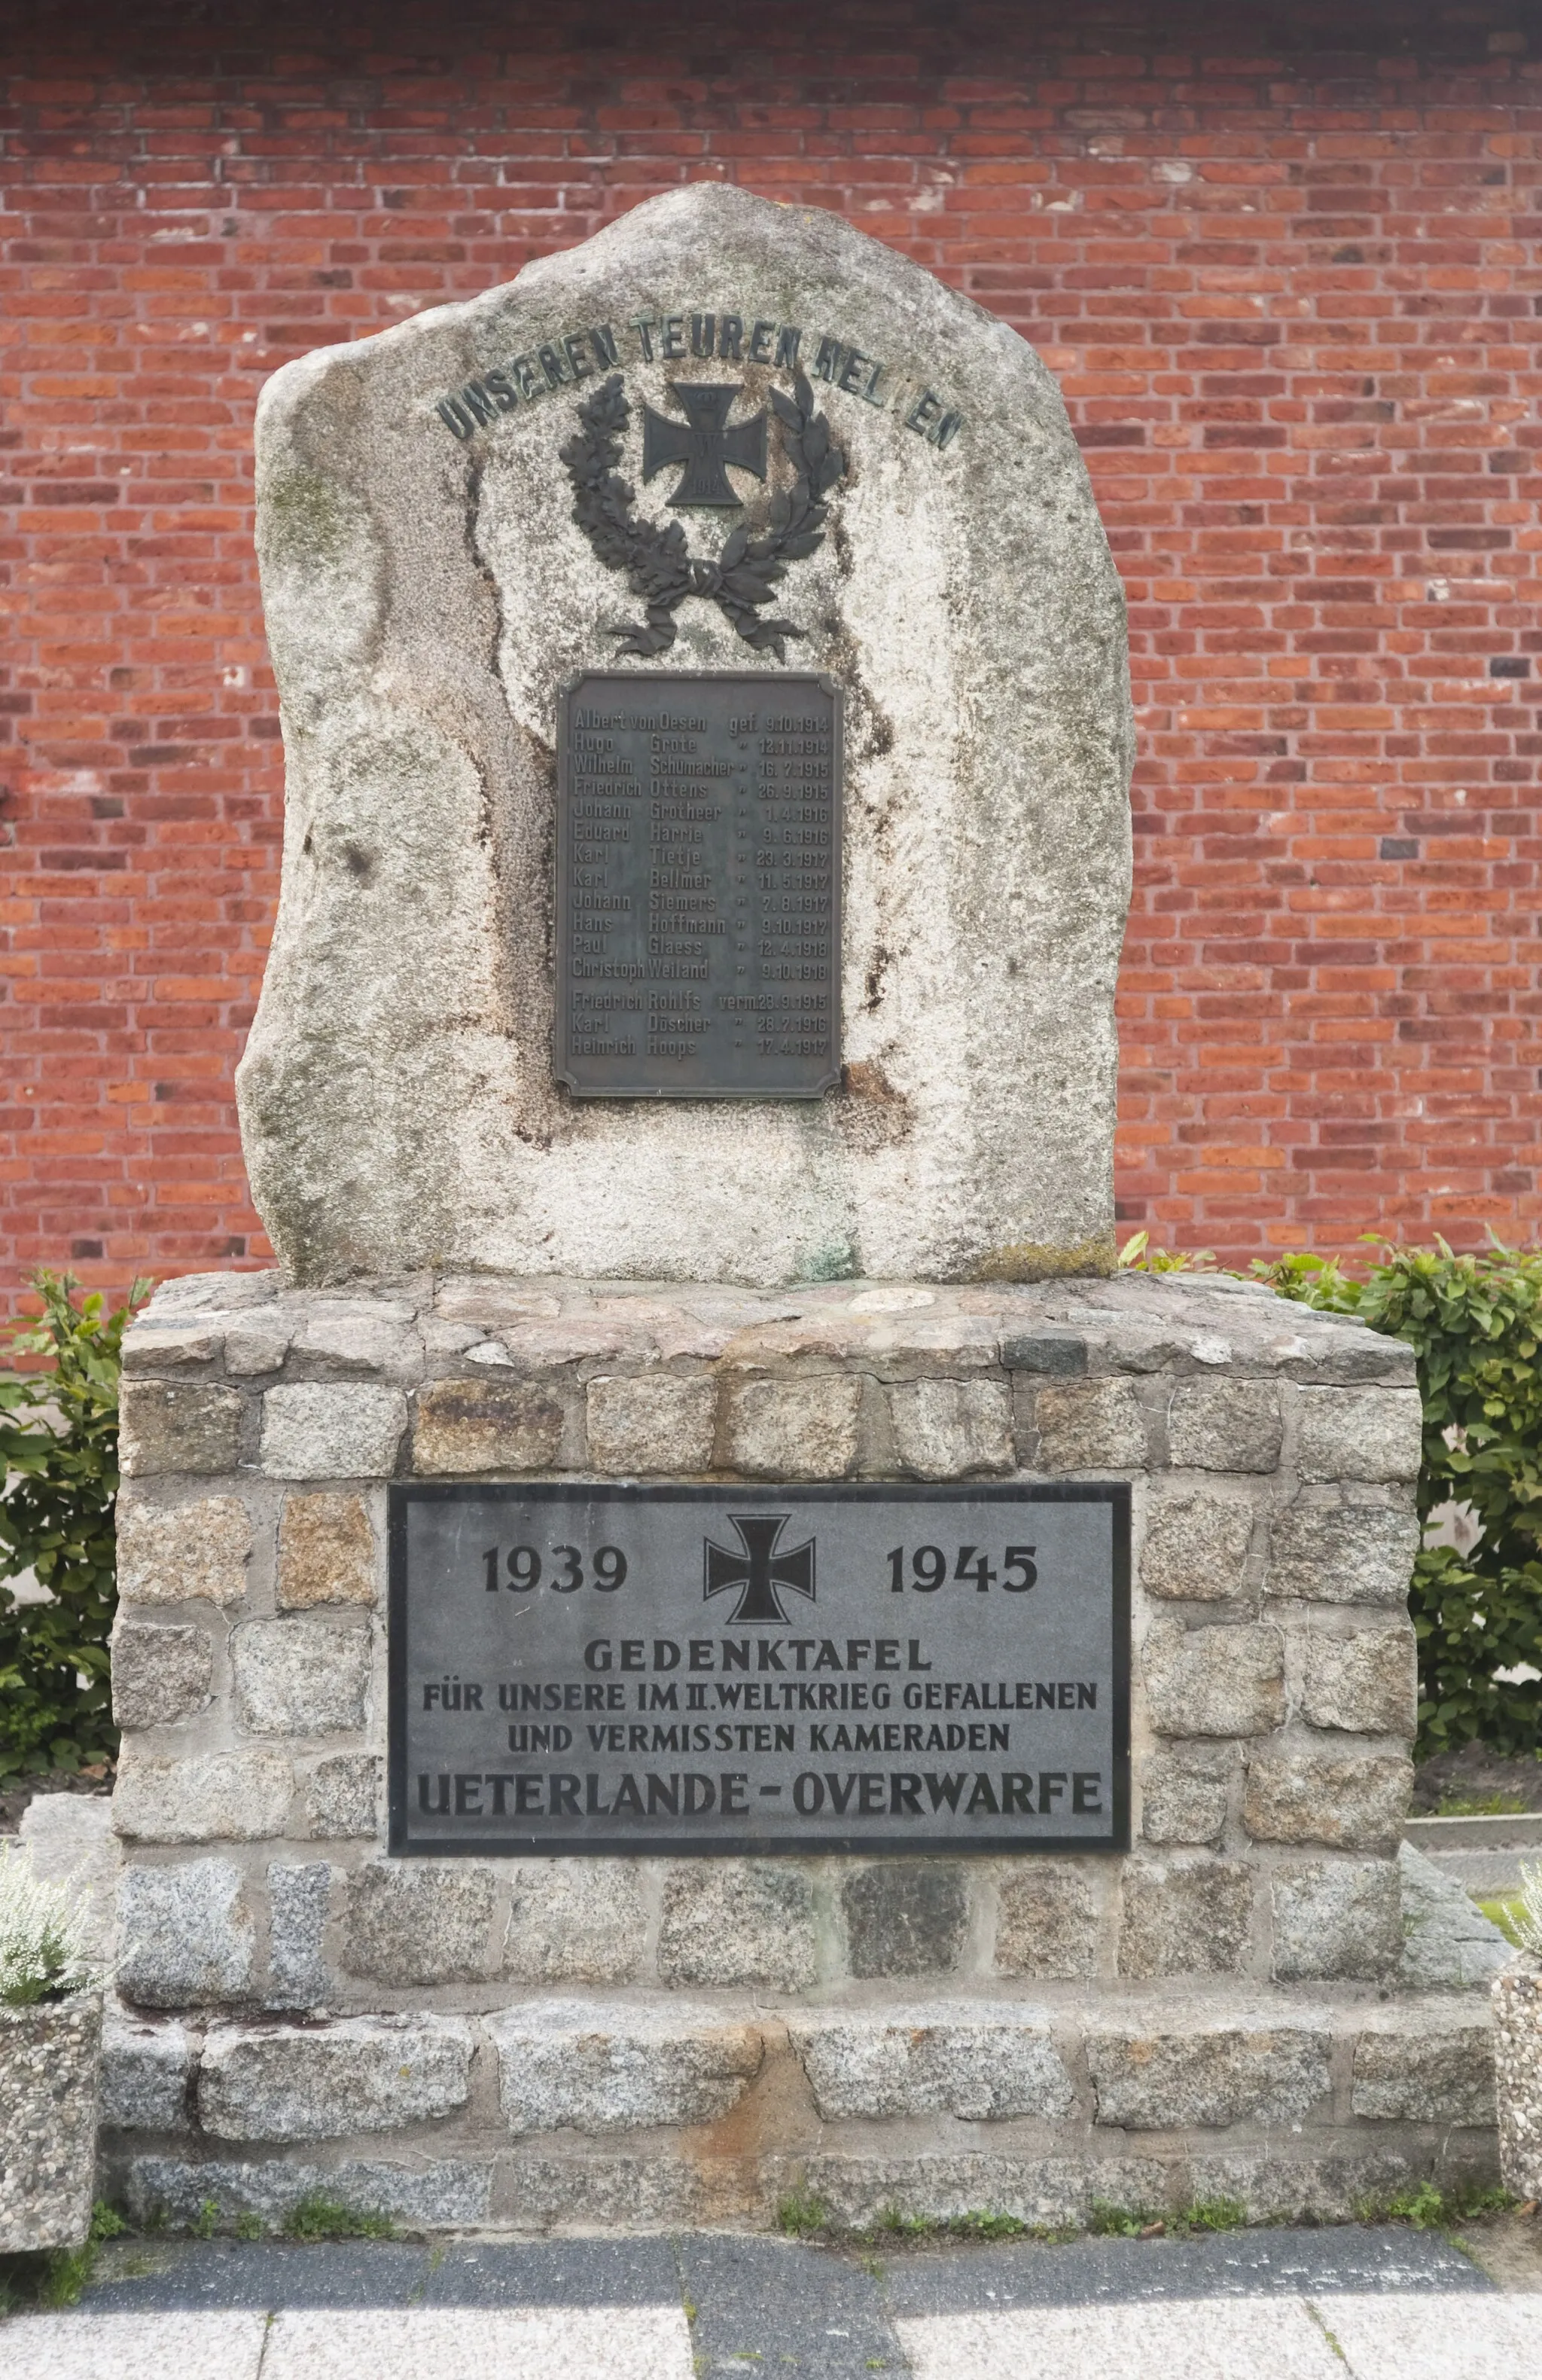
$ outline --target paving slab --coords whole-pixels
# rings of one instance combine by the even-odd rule
[[[1027,2241],[898,2254],[884,2264],[883,2301],[890,2319],[1018,2306],[1283,2295],[1309,2298],[1345,2291],[1416,2293],[1487,2290],[1494,2287],[1488,2275],[1440,2234],[1387,2227],[1344,2226],[1241,2231],[1184,2240],[1088,2239],[1056,2246]]]
[[[865,2380],[873,2368],[902,2369],[900,2353],[871,2265],[849,2255],[767,2237],[696,2234],[677,2241],[682,2282],[694,2316],[692,2333],[700,2373],[757,2374],[764,2380]]]
[[[1346,2296],[1319,2308],[1320,2317],[1345,2360],[1351,2380],[1536,2380],[1542,2370],[1542,2296],[1496,2292],[1476,2301],[1469,2293],[1400,2300],[1379,2296]]]
[[[280,2310],[433,2306],[596,2306],[680,2303],[681,2288],[675,2251],[666,2239],[599,2237],[556,2241],[473,2242],[432,2248],[403,2242],[287,2243],[220,2241],[130,2242],[103,2255],[100,2277],[82,2301],[90,2310],[229,2306]]]
[[[378,2311],[295,2311],[279,2314],[271,2325],[261,2380],[694,2380],[689,2325],[679,2306],[571,2308],[448,2308]]]
[[[1081,2306],[1054,2305],[984,2314],[937,2316],[900,2321],[897,2333],[916,2380],[1066,2380],[1159,2371],[1163,2380],[1346,2380],[1344,2370],[1323,2329],[1302,2301],[1282,2297],[1223,2301],[1213,2299],[1144,2301]]]
[[[268,2331],[267,2317],[260,2313],[229,2312],[217,2313],[154,2312],[141,2314],[108,2313],[85,2317],[74,2313],[16,2319],[0,2325],[0,2371],[6,2380],[257,2380]]]

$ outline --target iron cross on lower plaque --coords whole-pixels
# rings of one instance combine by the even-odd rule
[[[741,383],[674,383],[671,393],[687,413],[684,425],[661,415],[647,404],[643,407],[644,447],[643,478],[645,484],[669,465],[684,465],[683,474],[669,500],[671,507],[706,506],[739,509],[742,504],[726,477],[725,465],[749,472],[765,481],[767,465],[767,418],[765,408],[747,420],[729,426],[727,419],[736,397],[742,394]]]
[[[729,1623],[786,1622],[789,1618],[779,1600],[777,1587],[794,1592],[813,1602],[815,1597],[814,1571],[816,1540],[813,1538],[777,1553],[777,1542],[790,1515],[783,1512],[757,1514],[729,1513],[727,1517],[741,1540],[741,1551],[728,1550],[709,1537],[704,1540],[704,1599],[708,1600],[738,1585],[744,1590]]]

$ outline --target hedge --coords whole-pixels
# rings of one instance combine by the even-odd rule
[[[112,1723],[108,1642],[116,1601],[114,1503],[117,1489],[117,1414],[122,1334],[146,1287],[137,1283],[126,1304],[109,1315],[99,1293],[75,1303],[76,1280],[41,1272],[32,1281],[45,1309],[36,1323],[12,1335],[15,1354],[48,1358],[45,1371],[0,1378],[0,1583],[30,1570],[54,1599],[18,1601],[11,1588],[0,1584],[0,1777],[49,1767],[70,1770],[115,1755],[118,1735]]]

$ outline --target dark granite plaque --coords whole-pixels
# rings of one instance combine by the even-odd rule
[[[803,674],[585,673],[563,696],[558,736],[555,1075],[580,1097],[815,1099],[839,1080],[841,730],[839,692],[828,678]]]
[[[1123,1851],[1128,1844],[1129,1502],[1126,1486],[717,1488],[433,1483],[391,1488],[390,1849],[404,1854]]]

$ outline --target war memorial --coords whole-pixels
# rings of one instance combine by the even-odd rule
[[[1419,1953],[1398,1849],[1412,1773],[1416,1649],[1406,1609],[1421,1411],[1408,1347],[1231,1278],[1119,1275],[1113,1232],[1114,988],[1129,887],[1132,728],[1120,587],[1054,379],[1012,330],[837,218],[701,184],[654,200],[503,287],[284,367],[259,409],[259,543],[288,767],[283,905],[239,1089],[249,1177],[283,1267],[168,1282],[126,1341],[117,1637],[119,1965],[105,2086],[109,2175],[138,2216],[277,2216],[315,2187],[429,2228],[765,2223],[796,2192],[846,2224],[989,2209],[1046,2226],[1225,2194],[1257,2216],[1331,2217],[1410,2178],[1488,2172],[1493,2130],[1487,1975]]]

